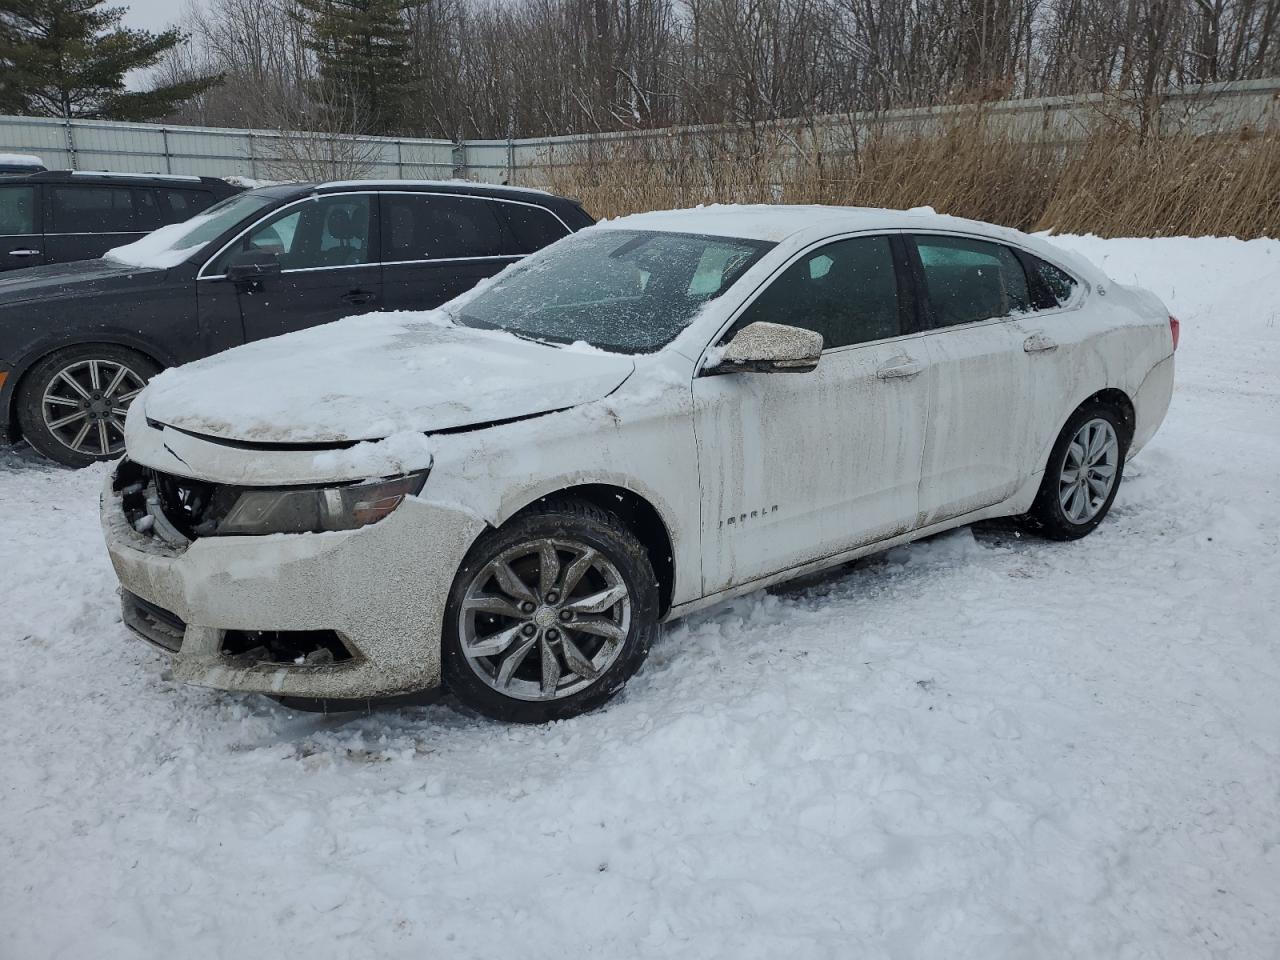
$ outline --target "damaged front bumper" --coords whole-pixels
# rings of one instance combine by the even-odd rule
[[[485,523],[464,510],[411,496],[381,521],[358,529],[323,533],[201,537],[184,544],[160,536],[153,523],[131,524],[120,492],[110,479],[101,494],[101,517],[107,549],[122,587],[123,621],[135,633],[172,657],[175,677],[201,686],[315,700],[366,700],[428,690],[439,685],[441,632],[448,591],[467,550]]]

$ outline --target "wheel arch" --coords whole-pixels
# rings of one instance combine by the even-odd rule
[[[578,498],[617,516],[640,542],[648,556],[658,582],[660,617],[665,617],[672,605],[675,587],[676,565],[674,545],[669,522],[649,498],[629,488],[606,482],[592,482],[560,487],[540,493],[509,512],[497,526],[503,526],[546,500],[562,498]]]
[[[1105,404],[1114,408],[1121,414],[1126,435],[1125,439],[1126,445],[1132,440],[1136,425],[1136,409],[1132,400],[1125,391],[1113,387],[1109,387],[1098,391],[1086,398],[1072,410],[1072,415],[1078,410],[1087,404],[1096,402]]]

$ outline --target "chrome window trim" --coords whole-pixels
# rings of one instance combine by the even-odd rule
[[[506,254],[504,255],[491,255],[464,257],[436,258],[421,260],[409,260],[387,261],[382,262],[381,266],[387,267],[392,266],[454,263],[461,262],[507,260],[518,261],[532,254]]]
[[[316,198],[334,196],[369,195],[375,196],[390,195],[430,196],[468,199],[530,207],[544,211],[556,219],[564,227],[567,237],[575,232],[554,210],[540,204],[513,199],[437,191],[376,189],[372,190],[351,190],[322,193],[312,193],[277,207],[238,233],[203,263],[197,273],[196,280],[225,280],[225,274],[206,274],[204,270],[244,236],[281,212],[297,204],[310,201]],[[380,261],[363,264],[288,269],[282,270],[281,274],[376,266],[390,266],[504,259],[518,260],[532,254],[505,254],[476,257],[461,257],[414,260]]]
[[[377,196],[378,191],[366,190],[353,190],[324,194],[310,193],[275,208],[238,233],[226,243],[211,257],[204,262],[197,273],[196,280],[206,280],[225,279],[225,274],[207,275],[203,272],[226,251],[249,233],[286,210],[303,203],[312,202],[319,197],[364,195]],[[335,267],[314,267],[312,268],[294,268],[280,273],[335,269]],[[376,266],[377,262],[344,266]]]

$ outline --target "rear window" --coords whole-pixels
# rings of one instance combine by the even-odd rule
[[[31,234],[35,232],[35,188],[28,186],[0,186],[0,234],[7,235]]]
[[[64,185],[51,187],[51,216],[50,233],[95,233],[132,232],[138,230],[133,203],[133,191],[128,187]]]
[[[502,227],[495,209],[498,205],[488,200],[456,196],[403,193],[384,193],[382,199],[385,225],[383,229],[383,261],[394,262],[499,256],[505,255]]]
[[[500,203],[498,206],[511,231],[515,246],[513,252],[523,254],[532,253],[562,238],[570,232],[561,221],[549,211],[540,207],[511,203]]]
[[[933,313],[935,326],[948,326],[1024,313],[1030,309],[1030,299],[1026,275],[1014,251],[1000,244],[960,237],[920,235],[914,238],[924,272],[926,287]]]

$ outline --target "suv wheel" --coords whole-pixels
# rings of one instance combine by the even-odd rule
[[[131,401],[160,369],[152,361],[135,351],[109,344],[87,344],[59,350],[38,362],[23,379],[17,393],[17,419],[24,438],[41,454],[67,466],[82,467],[96,461],[112,459],[124,453],[124,416]]]
[[[1123,418],[1113,406],[1094,401],[1084,405],[1075,412],[1064,427],[1052,450],[1040,489],[1030,511],[1022,520],[1024,526],[1050,539],[1069,540],[1081,538],[1094,530],[1110,510],[1121,481],[1128,440]]]
[[[658,588],[651,564],[641,544],[616,516],[586,503],[569,500],[545,503],[480,538],[469,553],[454,582],[446,612],[442,649],[444,682],[463,704],[496,719],[536,723],[571,717],[594,708],[612,697],[641,665],[658,630]]]

